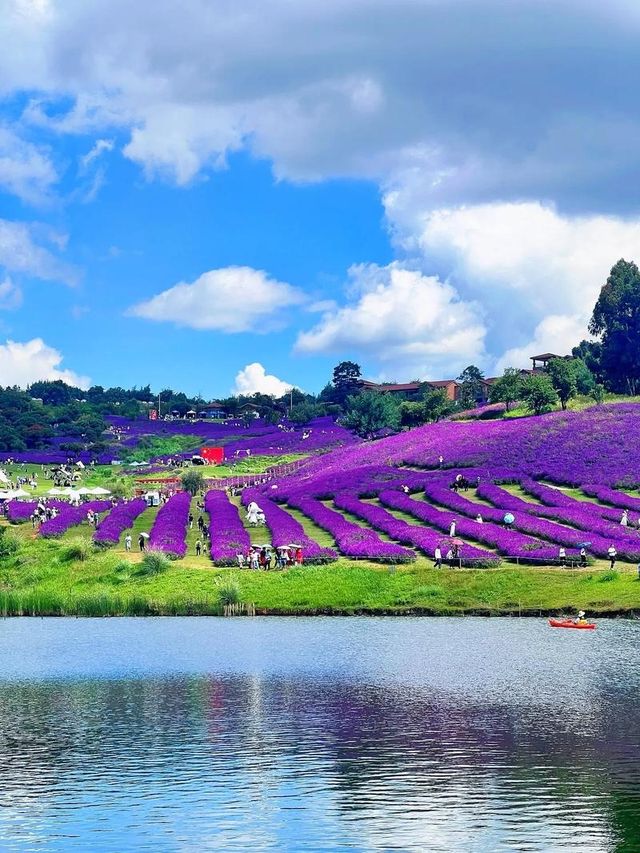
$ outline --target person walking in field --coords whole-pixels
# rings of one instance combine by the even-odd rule
[[[127,534],[124,541],[125,549],[126,553],[131,551],[132,543],[132,538],[130,534]]]
[[[201,539],[197,539],[195,545],[196,556],[200,556],[202,552],[202,544],[200,540]]]
[[[451,521],[449,535],[450,537],[454,537],[456,533],[456,523],[455,519]]]
[[[628,526],[628,510],[625,509],[622,514],[620,521],[620,525],[626,527]]]
[[[442,554],[440,546],[436,546],[434,553],[434,557],[435,561],[434,564],[434,568],[442,568]]]
[[[141,533],[138,539],[138,543],[140,552],[144,552],[146,549],[146,540],[145,538]]]
[[[614,568],[617,557],[617,552],[615,547],[612,544],[608,549],[607,555],[610,561],[610,569],[613,570]]]
[[[566,567],[566,551],[564,547],[560,546],[558,555],[560,564],[562,567]]]
[[[587,557],[586,550],[583,546],[580,550],[580,567],[582,568],[586,568],[587,566]]]

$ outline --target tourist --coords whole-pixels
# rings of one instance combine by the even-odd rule
[[[193,527],[194,517],[192,512],[189,512],[188,521],[189,525],[189,529],[193,529]]]
[[[587,624],[587,620],[585,618],[585,611],[581,610],[580,610],[577,615],[576,619],[573,620],[575,624],[579,625],[583,624]]]
[[[125,549],[126,552],[130,552],[132,547],[132,538],[130,534],[127,534],[124,541]]]
[[[195,548],[196,556],[200,556],[202,552],[202,544],[200,539],[197,539],[195,544]]]
[[[146,538],[142,533],[139,535],[138,542],[140,552],[144,552],[146,549]]]
[[[434,553],[434,557],[435,561],[434,564],[434,568],[442,568],[442,555],[441,551],[440,546],[436,546]]]
[[[560,564],[562,567],[566,567],[566,551],[564,547],[560,546],[558,555]]]
[[[438,460],[440,469],[441,468],[443,468],[444,460],[443,456],[441,455],[439,455],[439,459]]]
[[[476,522],[482,524],[483,522],[483,518],[481,514],[482,513],[478,513],[475,519]]]
[[[298,566],[302,566],[303,562],[303,554],[302,550],[299,546],[296,550],[295,555],[295,559],[296,563]]]
[[[626,527],[628,526],[628,511],[629,510],[625,509],[622,514],[620,521],[620,525]]]
[[[239,569],[243,569],[245,565],[245,560],[244,556],[242,552],[238,552],[236,556]]]
[[[617,552],[615,547],[612,544],[608,549],[607,554],[610,561],[610,569],[613,570],[614,568],[617,557]]]
[[[408,495],[410,491],[409,487],[406,484],[401,486],[401,490],[406,494]]]
[[[587,566],[587,555],[586,551],[584,547],[583,546],[580,550],[580,567],[582,568],[586,568]]]
[[[450,537],[454,537],[456,533],[456,523],[455,519],[453,520],[452,520],[450,524],[449,535]]]
[[[454,558],[453,550],[451,548],[447,551],[446,556],[446,561],[449,566],[452,567]]]

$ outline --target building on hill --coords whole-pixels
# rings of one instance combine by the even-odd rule
[[[551,353],[544,353],[542,354],[530,357],[532,363],[532,367],[531,371],[523,371],[523,373],[538,372],[546,370],[550,361],[556,359],[571,359],[573,356],[563,356]]]
[[[418,381],[406,383],[378,383],[367,380],[363,380],[359,383],[362,390],[374,391],[382,393],[390,393],[402,397],[402,399],[411,400],[417,398],[422,390],[429,388],[435,390],[444,390],[447,399],[453,401],[457,400],[459,392],[459,383],[455,380],[451,379],[449,380],[437,380],[420,382]]]

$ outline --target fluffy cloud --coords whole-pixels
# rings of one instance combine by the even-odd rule
[[[461,301],[453,287],[434,276],[428,276],[394,263],[386,267],[371,265],[356,266],[351,269],[347,303],[341,307],[328,311],[316,326],[298,337],[296,348],[301,353],[354,353],[382,366],[382,378],[441,378],[443,372],[455,372],[471,361],[483,361],[485,328],[478,304]]]
[[[64,248],[65,238],[43,227],[23,222],[18,222],[0,219],[0,266],[12,272],[25,274],[44,280],[57,280],[71,285],[76,283],[79,277],[79,271],[73,266],[63,261],[42,243],[53,244],[56,249]]]
[[[267,19],[261,0],[211,4],[203,0],[158,0],[153,5],[119,0],[21,2],[4,9],[1,23],[0,87],[6,92],[38,92],[25,117],[68,132],[122,128],[131,134],[125,152],[149,172],[160,171],[185,184],[204,167],[222,164],[227,153],[243,145],[272,160],[277,175],[300,180],[355,174],[387,181],[412,172],[432,208],[497,199],[552,198],[578,210],[589,206],[598,198],[603,209],[628,209],[637,205],[634,176],[637,170],[640,128],[635,82],[640,74],[640,53],[637,49],[640,20],[634,0],[614,0],[605,7],[591,0],[560,0],[551,4],[522,0],[515,5],[487,0],[327,0],[320,5],[316,0],[271,0]]]
[[[61,367],[63,356],[58,350],[49,346],[39,337],[26,342],[16,342],[9,340],[0,345],[0,373],[3,385],[17,385],[23,388],[35,381],[42,380],[62,380],[70,384],[84,389],[90,387],[90,378],[76,374],[72,371]]]
[[[24,201],[37,204],[45,201],[49,195],[51,187],[57,182],[58,177],[48,152],[44,149],[22,139],[8,127],[0,125],[0,188],[18,197]]]
[[[235,395],[251,395],[258,392],[259,393],[280,397],[292,389],[292,385],[271,374],[267,374],[265,369],[262,364],[256,362],[248,365],[237,373],[235,380],[235,385],[232,393]]]
[[[212,330],[233,333],[252,331],[266,332],[285,321],[285,310],[299,305],[306,300],[302,292],[288,284],[269,278],[265,272],[247,267],[228,267],[206,272],[192,283],[180,283],[129,309],[128,315],[158,321],[169,321],[181,326],[202,330]]]
[[[501,366],[511,358],[514,366],[526,366],[533,349],[566,352],[586,335],[588,320],[600,290],[612,265],[621,257],[636,258],[640,252],[640,222],[609,216],[563,216],[552,207],[536,203],[506,203],[428,210],[412,195],[396,191],[386,197],[386,209],[401,249],[419,258],[421,264],[444,275],[465,300],[477,300],[483,305],[487,327],[487,348]],[[523,349],[522,340],[530,341]]]

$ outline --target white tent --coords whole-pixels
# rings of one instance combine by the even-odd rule
[[[13,496],[13,491],[3,490],[1,491],[0,492],[0,500],[7,500],[12,498]]]
[[[80,495],[84,495],[93,494],[92,490],[86,487],[83,487],[78,490],[78,494]]]
[[[110,491],[102,487],[98,486],[92,489],[87,489],[86,494],[90,494],[98,496],[104,496],[112,494]],[[82,490],[79,492],[82,493]]]
[[[53,496],[65,494],[66,493],[62,490],[54,487],[55,488],[48,489],[47,494]]]
[[[10,481],[8,477],[5,472],[0,470],[0,483],[9,483]]]
[[[30,497],[30,494],[26,491],[21,488],[19,489],[13,493],[13,497]]]
[[[77,468],[81,469],[85,469],[85,465],[80,461],[79,461],[75,463]]]

